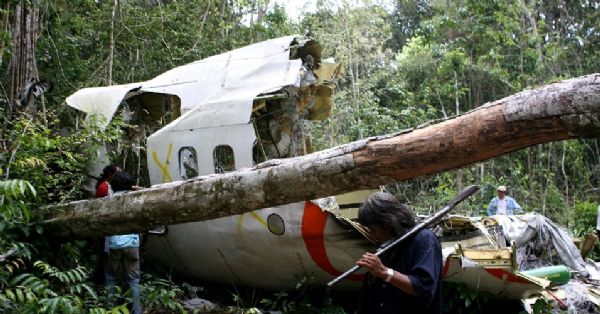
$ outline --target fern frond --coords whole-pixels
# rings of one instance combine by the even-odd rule
[[[5,289],[4,293],[3,293],[6,298],[14,302],[16,299],[15,293],[10,289]]]
[[[33,275],[28,273],[24,273],[17,276],[12,279],[9,283],[11,286],[15,286],[20,285],[27,286],[27,284],[35,280],[39,280],[40,279]]]
[[[0,268],[0,275],[7,277],[10,277],[11,274],[13,269],[16,268],[14,262],[15,261],[10,261],[5,265],[1,265]],[[18,262],[16,263],[17,267],[19,265]]]
[[[18,269],[22,268],[25,264],[23,258],[27,259],[31,256],[31,252],[33,248],[32,244],[28,243],[20,242],[13,242],[9,247],[11,248],[5,253],[0,255],[0,274],[7,271],[2,264],[5,263],[12,265],[13,269]]]
[[[56,269],[44,261],[39,260],[35,262],[33,266],[38,269],[43,273],[41,274],[50,274],[50,275],[55,273],[58,272]]]
[[[56,297],[54,298],[40,301],[43,304],[47,303],[47,309],[49,310],[42,312],[45,313],[57,313],[57,309],[61,298],[60,297]]]
[[[45,161],[39,158],[32,156],[23,159],[17,160],[13,163],[18,167],[25,168],[30,168],[28,169],[35,168],[46,168],[47,165]]]
[[[20,179],[14,179],[10,180],[0,180],[0,195],[7,197],[17,198],[21,198],[25,197],[29,194],[36,196],[36,192],[33,186],[27,181]]]
[[[21,304],[25,303],[25,294],[23,292],[24,288],[22,287],[17,287],[15,290],[15,292],[18,303],[22,303]]]
[[[48,282],[34,275],[28,273],[24,273],[17,276],[12,279],[8,284],[12,287],[22,288],[32,292],[39,295],[44,296],[46,295],[47,288],[48,286]]]

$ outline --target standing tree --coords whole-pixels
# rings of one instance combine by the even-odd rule
[[[18,1],[14,5],[14,13],[12,25],[12,50],[11,57],[8,69],[8,74],[11,79],[8,114],[11,114],[14,109],[12,106],[18,98],[20,93],[29,81],[38,79],[38,73],[35,55],[36,45],[39,34],[40,16],[39,7],[32,3]],[[34,109],[29,106],[25,109],[31,111]],[[28,104],[19,104],[25,106]]]

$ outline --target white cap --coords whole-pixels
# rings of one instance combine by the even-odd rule
[[[506,186],[502,185],[500,186],[498,186],[497,190],[499,191],[506,192],[507,189]]]

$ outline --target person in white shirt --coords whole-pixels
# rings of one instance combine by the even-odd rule
[[[507,188],[503,184],[497,188],[497,197],[495,197],[490,201],[487,212],[488,216],[499,215],[513,215],[516,213],[522,213],[523,211],[519,204],[512,198],[506,195]]]

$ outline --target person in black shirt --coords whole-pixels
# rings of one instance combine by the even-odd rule
[[[436,236],[429,229],[423,229],[414,236],[399,244],[380,258],[372,253],[365,253],[356,264],[365,268],[368,272],[363,283],[359,308],[359,313],[417,313],[422,314],[441,313],[442,305],[442,256],[440,243]],[[392,195],[385,193],[375,193],[364,202],[359,211],[358,221],[369,229],[374,240],[383,245],[403,235],[415,225],[415,218],[410,208],[396,200]]]

